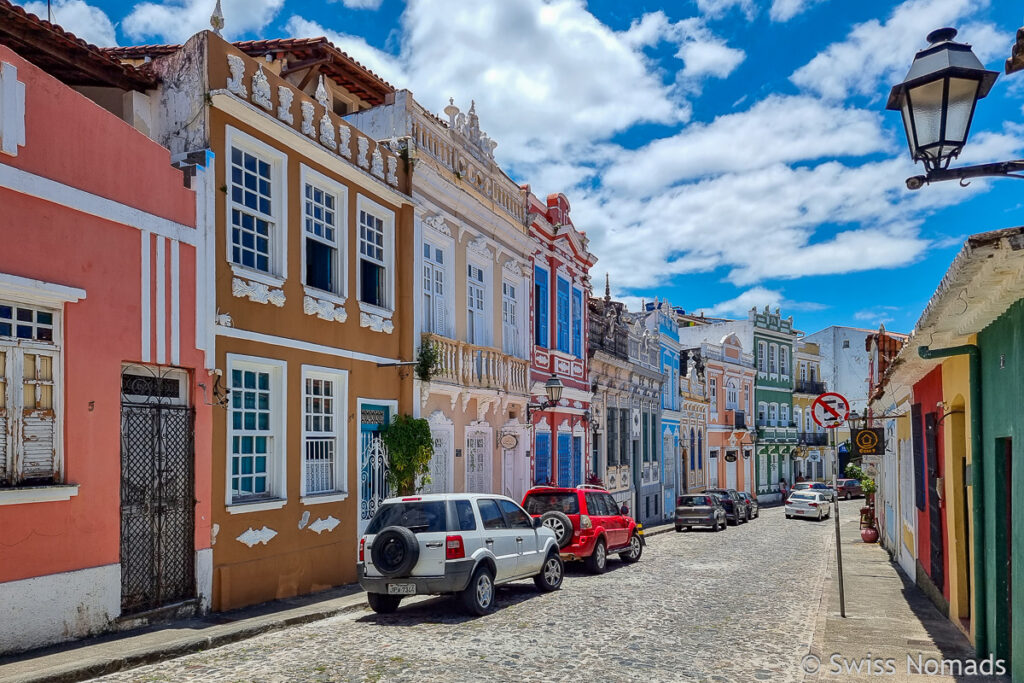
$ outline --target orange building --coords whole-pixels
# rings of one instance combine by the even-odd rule
[[[212,32],[201,32],[181,46],[115,48],[108,52],[134,64],[150,58],[148,68],[160,77],[165,113],[155,134],[177,156],[206,153],[212,171],[199,191],[206,203],[201,226],[207,246],[205,269],[210,295],[199,304],[216,349],[213,364],[219,381],[214,392],[212,476],[213,609],[221,610],[315,591],[356,580],[357,537],[387,494],[387,456],[379,432],[398,412],[412,413],[411,368],[398,366],[413,357],[413,216],[406,165],[394,152],[351,126],[341,116],[383,103],[395,90],[323,39],[251,41],[231,45]]]
[[[0,0],[0,273],[0,606],[0,653],[23,650],[144,620],[153,608],[176,604],[179,613],[202,609],[210,599],[210,411],[203,336],[196,326],[197,259],[196,194],[185,187],[182,171],[174,168],[167,150],[144,135],[152,76],[121,64],[56,27]],[[194,181],[204,179],[205,170],[192,168],[186,174]]]

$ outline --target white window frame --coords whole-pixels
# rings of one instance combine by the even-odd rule
[[[778,403],[773,402],[768,404],[768,421],[771,426],[778,426],[778,418],[779,412],[778,407]]]
[[[733,379],[728,379],[726,382],[726,410],[739,410],[739,398],[738,389]]]
[[[348,476],[349,465],[348,416],[348,370],[304,364],[301,369],[302,373],[301,387],[302,397],[302,436],[301,459],[300,500],[304,505],[343,501],[350,495]],[[333,417],[334,421],[335,453],[335,461],[333,467],[334,489],[330,491],[311,493],[307,491],[307,472],[306,449],[307,439],[317,434],[307,431],[305,402],[306,394],[306,382],[310,379],[318,379],[332,381],[335,385]]]
[[[424,301],[423,281],[424,271],[427,266],[423,254],[423,247],[428,245],[431,249],[443,252],[444,263],[439,266],[434,259],[430,261],[432,269],[439,270],[443,275],[444,298],[443,305],[445,313],[445,320],[439,332],[435,323],[432,329],[427,329],[428,312],[421,306],[421,331],[425,333],[433,333],[451,339],[454,335],[454,325],[455,319],[453,315],[454,291],[453,283],[454,279],[453,267],[455,258],[453,239],[441,236],[427,235],[428,231],[425,230],[418,257],[419,267],[419,302]],[[430,291],[431,301],[436,297],[436,292]],[[431,284],[433,289],[434,280]],[[433,316],[432,312],[428,315]]]
[[[523,357],[522,347],[523,349],[521,329],[523,328],[522,299],[521,295],[523,290],[522,282],[511,278],[502,278],[502,339],[503,353],[516,357]],[[506,324],[505,317],[506,310],[510,307],[513,312],[515,318],[512,322],[511,328],[514,332],[511,340],[507,339],[507,331],[510,327]],[[508,297],[506,293],[506,286],[514,287],[517,293],[515,297]]]
[[[271,417],[270,428],[273,454],[267,465],[268,484],[266,497],[240,500],[235,502],[232,491],[232,438],[234,434],[231,405],[226,412],[225,503],[228,513],[233,514],[281,508],[287,503],[287,455],[288,451],[287,436],[287,362],[283,360],[229,353],[226,357],[226,385],[230,388],[232,381],[232,371],[236,369],[263,371],[270,370],[270,405]]]
[[[757,420],[766,422],[769,418],[768,403],[763,401],[758,403],[758,409]]]
[[[717,399],[718,395],[717,390],[717,377],[709,377],[709,395],[712,411],[717,413],[718,409],[718,403]]]
[[[766,343],[763,341],[758,341],[758,370],[763,373],[767,372],[768,368],[766,362]]]
[[[348,228],[349,224],[348,201],[348,187],[309,167],[300,163],[300,184],[299,193],[301,238],[300,242],[301,258],[301,277],[305,294],[315,298],[328,300],[341,305],[346,303],[348,295],[348,285],[350,270],[348,251]],[[307,284],[307,267],[306,246],[308,237],[326,244],[326,240],[307,233],[305,226],[305,189],[308,184],[334,196],[336,223],[334,227],[336,237],[334,246],[337,251],[337,291],[322,290]]]
[[[353,265],[356,279],[356,296],[361,311],[377,315],[390,319],[395,310],[396,304],[395,279],[395,212],[361,194],[357,194],[356,205],[356,246]],[[359,268],[359,264],[363,256],[359,247],[361,238],[361,225],[359,215],[364,211],[382,220],[384,231],[384,258],[383,265],[386,270],[385,283],[385,294],[386,306],[381,307],[362,301],[362,280]]]
[[[282,286],[287,277],[288,258],[287,253],[288,238],[287,233],[288,199],[287,154],[231,126],[225,126],[225,185],[227,189],[224,239],[226,248],[225,257],[235,275],[250,280],[277,287]],[[234,146],[262,158],[270,163],[272,176],[271,191],[271,216],[274,222],[273,233],[270,239],[271,249],[270,274],[233,262],[232,257],[232,209],[235,205],[231,196],[231,151]],[[248,207],[240,206],[242,210],[251,211]]]
[[[773,375],[777,374],[777,356],[778,350],[777,344],[771,343],[768,347],[768,357],[769,367],[768,365],[769,374]]]
[[[480,268],[482,281],[476,282],[474,286],[483,284],[483,319],[482,323],[483,339],[471,342],[476,346],[491,347],[494,339],[493,288],[493,279],[491,264],[482,258],[467,254],[464,276],[465,298],[466,341],[468,342],[470,337],[469,292],[470,281],[469,272],[469,266]]]
[[[790,409],[789,404],[783,403],[780,406],[780,416],[781,426],[788,426],[790,421]]]
[[[779,369],[780,375],[787,377],[789,376],[789,355],[787,347],[780,345],[779,348]]]

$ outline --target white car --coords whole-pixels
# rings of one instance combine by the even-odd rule
[[[831,512],[827,493],[811,490],[799,490],[792,493],[785,504],[785,515],[788,520],[795,517],[810,518],[815,518],[819,521],[830,516]]]
[[[357,572],[360,585],[367,593],[369,606],[377,613],[395,612],[404,596],[427,594],[456,594],[470,614],[483,615],[495,608],[495,586],[531,577],[542,591],[554,591],[561,587],[564,569],[555,533],[525,512],[516,502],[504,496],[488,494],[429,494],[386,499],[373,517],[359,543]]]

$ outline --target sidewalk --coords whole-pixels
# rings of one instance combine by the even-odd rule
[[[204,617],[166,623],[121,633],[108,634],[55,646],[12,657],[0,658],[0,683],[67,683],[85,680],[128,668],[165,660],[252,637],[262,633],[326,618],[366,606],[365,596],[356,584],[333,589],[308,596],[281,600],[223,613],[210,614]]]
[[[941,614],[919,588],[890,562],[889,555],[879,544],[863,544],[859,532],[859,510],[863,501],[841,502],[841,532],[845,586],[846,619],[840,615],[834,535],[828,547],[828,567],[817,617],[811,654],[818,658],[820,669],[813,674],[814,663],[801,663],[805,682],[841,680],[846,681],[1010,681],[1006,678],[942,675],[941,669],[932,669],[932,676],[918,670],[918,657],[925,667],[953,660],[974,660],[974,647],[951,622]],[[853,669],[837,670],[844,665],[835,655],[848,661]],[[868,667],[873,664],[876,668],[873,676]],[[861,666],[860,674],[855,671],[859,661]],[[913,665],[908,665],[908,656],[912,659]]]

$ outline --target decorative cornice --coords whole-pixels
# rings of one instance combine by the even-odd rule
[[[306,294],[303,300],[303,304],[304,312],[308,315],[314,315],[326,321],[336,321],[340,323],[346,322],[347,318],[347,313],[342,299],[338,305],[330,300],[319,298]]]
[[[467,244],[467,249],[489,260],[493,260],[494,255],[491,249],[488,245],[488,241],[485,237],[481,236],[473,239]]]
[[[360,311],[360,323],[361,327],[368,328],[376,332],[382,332],[390,335],[394,331],[394,326],[391,320],[377,314]]]
[[[426,216],[422,219],[423,224],[435,231],[446,236],[451,237],[451,231],[447,225],[444,218],[441,214],[434,214],[432,215]]]

